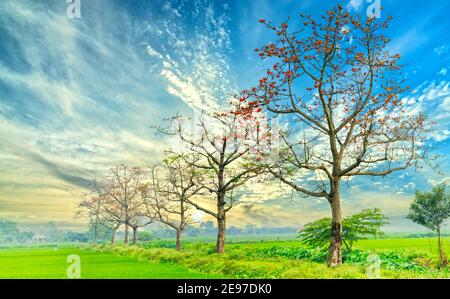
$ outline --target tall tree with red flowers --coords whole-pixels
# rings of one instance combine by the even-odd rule
[[[225,247],[227,213],[238,203],[236,189],[240,187],[253,178],[259,176],[260,166],[255,163],[259,158],[259,153],[266,151],[266,142],[259,142],[263,140],[271,140],[263,134],[269,131],[265,129],[265,125],[258,122],[255,112],[251,117],[249,112],[244,115],[240,112],[232,112],[214,113],[210,115],[203,112],[198,119],[190,120],[178,115],[169,120],[169,126],[156,128],[159,133],[175,136],[180,144],[184,145],[184,147],[169,150],[170,155],[181,158],[192,168],[205,173],[201,182],[203,189],[214,195],[216,209],[193,199],[187,199],[186,202],[191,205],[216,219],[218,228],[216,247],[216,253],[224,253]],[[199,158],[194,160],[185,158],[185,153],[190,153]]]
[[[332,222],[332,234],[327,262],[330,267],[342,264],[342,231],[341,186],[342,182],[358,176],[384,176],[417,165],[418,161],[428,156],[424,143],[429,127],[422,113],[415,113],[398,96],[409,87],[403,87],[399,63],[400,55],[388,53],[389,39],[381,33],[392,19],[380,20],[350,15],[343,7],[337,6],[317,20],[310,16],[304,15],[276,26],[265,20],[259,21],[275,33],[276,40],[256,50],[260,57],[271,66],[255,88],[242,92],[242,106],[239,112],[246,113],[262,110],[287,121],[289,126],[282,139],[284,144],[276,163],[266,165],[266,169],[277,179],[306,196],[325,198],[331,206]]]

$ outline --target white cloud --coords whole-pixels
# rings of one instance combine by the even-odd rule
[[[448,45],[441,45],[441,46],[434,48],[433,51],[435,54],[439,56],[444,54],[448,52],[450,48]]]
[[[146,46],[148,55],[156,57],[160,59],[163,59],[163,56],[155,50],[149,45]]]
[[[403,104],[409,105],[407,112],[411,114],[415,114],[421,112],[423,112],[429,121],[435,121],[436,125],[430,134],[432,139],[438,142],[444,141],[450,137],[450,130],[449,126],[450,118],[450,82],[443,80],[439,82],[434,81],[430,82],[425,82],[413,90],[410,96],[406,97],[401,100]]]
[[[178,97],[183,100],[189,105],[193,108],[200,109],[204,106],[200,95],[197,91],[191,80],[187,80],[182,78],[178,76],[172,71],[168,69],[163,69],[161,72],[162,77],[164,77],[168,82],[167,91],[171,94]]]
[[[168,2],[164,5],[163,10],[174,14],[169,14],[166,19],[148,25],[148,31],[153,35],[158,35],[158,27],[165,32],[164,39],[152,37],[148,42],[149,55],[157,58],[162,62],[161,76],[166,79],[167,86],[166,90],[173,95],[178,97],[191,107],[197,110],[206,110],[217,109],[221,104],[225,104],[231,90],[228,55],[231,50],[230,32],[227,27],[229,19],[225,13],[218,12],[212,3],[203,4],[197,0],[193,6],[197,8],[192,12],[196,24],[195,28],[189,28],[189,24],[184,23],[174,12],[184,8]]]
[[[449,71],[445,68],[443,68],[436,74],[439,75],[445,76],[448,72]]]
[[[71,222],[73,218],[73,205],[80,197],[90,177],[96,175],[117,163],[146,164],[159,159],[166,143],[156,139],[150,126],[158,123],[177,103],[162,105],[159,101],[163,94],[167,99],[167,93],[156,87],[149,72],[144,54],[151,51],[130,38],[132,32],[123,32],[124,28],[132,28],[126,16],[109,6],[101,8],[102,20],[88,19],[93,27],[88,27],[87,20],[74,21],[38,3],[26,3],[15,1],[0,1],[0,18],[10,20],[0,24],[2,35],[16,42],[13,51],[0,59],[0,82],[11,91],[0,95],[0,159],[2,191],[0,197],[1,215],[13,216],[16,221],[44,221]],[[15,66],[8,55],[21,62],[26,71]],[[128,38],[122,40],[117,37],[122,34]]]
[[[351,1],[347,4],[347,8],[348,10],[352,10],[359,11],[361,9],[363,2],[363,0],[350,0]]]

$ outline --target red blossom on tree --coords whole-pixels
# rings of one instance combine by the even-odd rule
[[[276,26],[267,21],[261,22],[277,36],[277,40],[255,50],[257,54],[271,66],[256,87],[242,93],[242,99],[238,112],[250,116],[254,113],[266,112],[279,117],[288,116],[296,121],[294,128],[283,137],[285,144],[277,164],[267,166],[267,170],[275,177],[299,192],[309,196],[326,198],[330,204],[332,212],[332,236],[329,249],[328,264],[333,267],[342,263],[342,221],[340,196],[342,180],[355,176],[383,176],[417,165],[418,161],[426,158],[428,153],[424,143],[430,128],[422,114],[408,113],[409,107],[399,99],[400,94],[406,90],[400,77],[400,55],[387,52],[389,39],[381,33],[387,27],[391,18],[380,21],[369,18],[364,20],[360,17],[351,15],[340,5],[326,12],[318,21],[307,15],[301,15],[300,19]],[[299,180],[299,175],[307,171],[311,172],[313,180]]]

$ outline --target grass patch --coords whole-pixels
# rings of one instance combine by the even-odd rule
[[[96,252],[84,249],[74,247],[64,248],[52,247],[54,248],[12,248],[0,250],[0,278],[66,278],[66,270],[69,265],[66,261],[67,255],[76,254],[80,256],[81,264],[81,278],[221,278],[221,275],[210,275],[191,270],[177,264],[169,265],[160,263],[155,261],[139,259],[129,256],[120,256],[116,254],[104,252]]]
[[[435,269],[437,255],[436,238],[424,238],[410,239],[400,238],[398,239],[364,240],[357,243],[353,252],[344,254],[345,265],[332,270],[324,264],[326,252],[306,248],[299,240],[262,240],[251,242],[247,240],[227,244],[226,254],[220,255],[214,253],[214,244],[210,242],[185,241],[183,253],[175,251],[173,240],[161,240],[144,244],[140,246],[109,245],[80,247],[61,244],[52,247],[16,248],[0,248],[0,278],[65,278],[68,265],[66,259],[69,254],[78,254],[81,259],[81,270],[82,278],[367,278],[368,255],[375,252],[381,259],[381,278],[450,278],[450,269],[439,270]],[[444,240],[444,248],[449,255],[449,237]]]
[[[98,246],[93,248],[94,251],[112,253],[146,259],[169,265],[175,264],[204,273],[221,275],[234,278],[367,278],[367,265],[363,263],[348,263],[334,269],[330,269],[322,262],[309,261],[307,257],[295,257],[283,255],[280,251],[274,253],[255,250],[251,251],[248,244],[228,246],[228,251],[224,254],[215,254],[211,244],[190,244],[189,249],[181,252],[168,248],[145,248],[133,246]],[[450,277],[449,271],[445,270],[422,269],[418,271],[419,267],[415,268],[401,267],[397,265],[396,267],[381,267],[381,278],[441,278]],[[291,253],[295,248],[291,246]]]

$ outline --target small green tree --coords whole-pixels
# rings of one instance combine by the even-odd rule
[[[331,236],[331,227],[330,229],[331,218],[327,217],[309,223],[305,225],[303,229],[300,231],[299,236],[301,239],[307,246],[315,248],[322,248],[329,244]]]
[[[444,184],[433,187],[432,192],[422,192],[416,191],[415,198],[411,204],[410,208],[410,212],[407,217],[409,219],[418,224],[422,225],[438,234],[438,263],[440,268],[447,265],[447,259],[442,249],[441,233],[441,229],[446,220],[450,217],[450,195],[445,185]]]
[[[353,244],[358,240],[366,238],[370,236],[375,237],[379,237],[385,234],[381,231],[381,227],[389,223],[388,218],[383,215],[380,209],[375,208],[373,209],[366,209],[359,213],[344,218],[343,223],[343,242],[346,247],[348,251],[351,251]]]
[[[380,228],[384,225],[388,223],[387,218],[382,214],[380,209],[376,208],[372,209],[366,209],[359,213],[347,217],[343,219],[343,233],[342,231],[343,243],[347,251],[351,252],[354,242],[364,239],[370,236],[379,236],[384,235]],[[310,247],[324,247],[329,244],[332,234],[330,223],[331,223],[331,218],[323,218],[316,221],[306,224],[299,235],[303,242]]]

